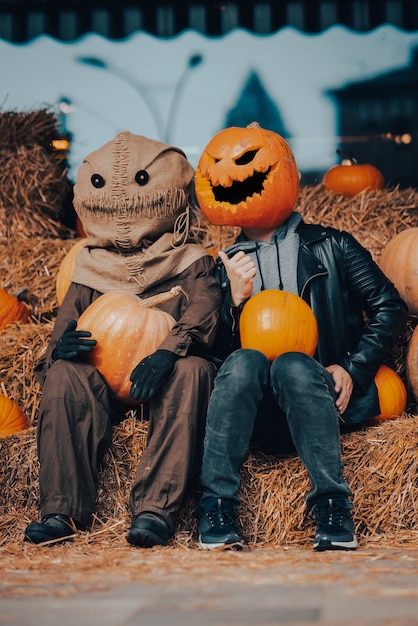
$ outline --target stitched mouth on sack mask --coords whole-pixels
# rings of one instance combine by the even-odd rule
[[[134,194],[122,196],[113,197],[108,194],[104,195],[99,198],[88,197],[83,199],[79,197],[74,199],[74,206],[79,213],[82,212],[89,213],[96,216],[101,215],[107,217],[114,217],[123,212],[128,215],[134,216],[139,215],[158,218],[165,216],[175,215],[181,208],[187,204],[185,190],[175,188],[171,188],[161,192],[156,192],[139,196]]]
[[[125,213],[134,213],[139,211],[131,206],[118,206],[116,207],[100,205],[92,205],[87,203],[83,203],[81,208],[84,213],[99,216],[104,216],[115,218],[121,213],[121,209]]]
[[[218,185],[211,187],[216,201],[221,203],[226,202],[232,204],[238,204],[257,193],[261,195],[264,189],[264,184],[272,168],[270,168],[264,172],[257,172],[252,176],[241,182],[239,181],[234,181],[230,187],[225,187]]]

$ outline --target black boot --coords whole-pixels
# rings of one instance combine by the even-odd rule
[[[25,531],[24,541],[30,542],[36,544],[57,540],[66,541],[72,539],[78,530],[82,530],[81,525],[75,520],[69,516],[58,514],[53,515],[47,515],[42,518],[40,522],[34,522],[28,525]]]
[[[135,517],[134,518],[129,532],[126,539],[131,544],[139,547],[148,548],[155,546],[155,545],[166,546],[172,535],[167,523],[160,515],[149,512],[145,512]]]

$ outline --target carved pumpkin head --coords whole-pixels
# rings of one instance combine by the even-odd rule
[[[255,122],[245,128],[231,127],[224,129],[212,138],[201,155],[195,175],[195,189],[198,202],[203,213],[212,224],[264,229],[275,228],[285,222],[295,207],[299,191],[299,173],[291,149],[285,140],[277,133],[262,128]]]

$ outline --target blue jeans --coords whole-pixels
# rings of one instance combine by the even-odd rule
[[[307,355],[295,352],[285,353],[272,363],[259,351],[248,349],[239,349],[232,353],[225,361],[217,374],[208,410],[201,475],[202,494],[201,503],[208,498],[221,498],[239,504],[240,469],[247,457],[251,440],[269,454],[278,454],[295,450],[308,472],[312,488],[306,499],[307,504],[310,509],[316,501],[329,498],[348,499],[352,494],[343,476],[340,440],[340,419],[335,404],[336,397],[332,377],[322,365]]]

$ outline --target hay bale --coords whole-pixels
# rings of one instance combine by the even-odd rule
[[[296,209],[300,211],[306,222],[321,224],[350,232],[365,247],[370,251],[377,263],[383,248],[394,235],[407,228],[417,226],[418,222],[418,190],[410,188],[402,190],[398,188],[381,190],[376,190],[370,193],[362,193],[352,198],[347,198],[324,189],[322,185],[302,187]]]
[[[53,112],[47,108],[27,112],[13,111],[5,111],[0,113],[0,151],[14,150],[21,146],[30,147],[37,145],[41,146],[46,150],[50,149],[52,140],[58,136],[57,125],[57,119]]]
[[[36,446],[36,428],[30,428],[8,437],[0,440],[0,449],[1,463],[0,484],[2,496],[0,503],[1,534],[3,544],[7,541],[19,541],[22,537],[22,525],[25,520],[31,521],[29,516],[36,514],[36,520],[39,515],[38,509],[39,505],[39,467]]]
[[[54,156],[48,153],[40,146],[35,146],[30,148],[20,147],[14,152],[0,151],[0,166],[3,177],[2,184],[0,188],[0,220],[1,226],[0,235],[4,237],[13,237],[17,235],[28,237],[39,235],[55,237],[61,237],[70,236],[69,229],[62,225],[61,221],[64,217],[64,205],[70,190],[69,184],[66,178],[66,171],[59,165]]]
[[[38,320],[50,319],[56,315],[57,306],[56,293],[56,276],[63,258],[76,241],[75,239],[67,239],[51,238],[43,235],[35,236],[29,238],[16,236],[7,238],[0,238],[0,286],[12,293],[23,292],[22,298],[30,307],[32,316]]]
[[[61,261],[75,241],[70,239],[50,238],[50,230],[28,238],[23,228],[17,233],[0,239],[1,286],[13,292],[26,288],[28,301],[33,309],[30,324],[15,324],[0,334],[0,389],[21,406],[32,424],[28,430],[0,441],[0,482],[1,486],[0,515],[3,542],[20,541],[27,523],[38,518],[38,465],[36,447],[36,423],[41,391],[31,372],[50,339],[56,311],[55,279]],[[416,474],[417,410],[411,399],[405,416],[398,420],[342,436],[342,446],[346,477],[354,493],[355,519],[359,533],[365,538],[398,537],[400,531],[411,534],[416,514]],[[298,458],[281,459],[269,457],[253,451],[242,470],[242,503],[241,517],[244,533],[252,544],[269,546],[306,544],[313,523],[305,515],[304,499],[309,489],[308,476]],[[349,231],[378,259],[386,242],[400,230],[418,225],[418,191],[393,189],[347,199],[325,191],[318,186],[302,188],[297,207],[308,222],[319,222]],[[137,464],[145,446],[148,426],[143,414],[130,411],[124,421],[114,429],[114,442],[105,459],[98,483],[97,518],[90,537],[95,546],[108,546],[109,536],[100,529],[115,529],[116,538],[129,524],[128,499]],[[240,229],[210,226],[203,218],[194,229],[203,244],[218,250],[232,243]],[[193,497],[183,507],[176,541],[187,548],[197,540]],[[396,345],[388,363],[405,379],[405,360],[406,346],[417,320],[410,316],[405,332]]]
[[[55,115],[45,110],[26,113],[10,112],[0,113],[0,168],[2,172],[2,184],[0,188],[0,236],[6,237],[42,235],[48,237],[67,237],[71,235],[70,229],[64,225],[66,207],[70,201],[72,185],[67,177],[67,169],[62,156],[53,150],[51,143],[53,139],[59,137]]]
[[[0,335],[0,391],[15,401],[22,409],[31,425],[35,425],[37,421],[39,404],[41,393],[40,385],[36,380],[33,373],[34,367],[46,348],[52,331],[53,323],[49,322],[40,323],[33,321],[26,324],[16,323],[6,328]]]
[[[418,497],[416,441],[418,436],[418,419],[406,415],[400,419],[342,436],[342,450],[346,478],[354,494],[354,517],[358,534],[365,540],[376,539],[401,533],[404,538],[415,530]],[[240,518],[243,532],[250,545],[266,546],[301,545],[309,543],[314,523],[306,516],[305,499],[310,487],[307,472],[297,457],[285,458],[271,457],[252,451],[242,471],[241,505]],[[27,522],[38,518],[38,465],[36,453],[36,428],[32,428],[0,441],[1,464],[8,470],[1,473],[2,500],[0,504],[0,516],[3,541],[20,541]],[[115,526],[124,530],[128,527],[130,516],[128,508],[129,494],[138,461],[146,444],[147,422],[131,412],[125,421],[114,428],[114,442],[106,457],[98,482],[97,518],[93,526],[92,534],[102,526]],[[182,514],[176,542],[187,547],[194,545],[197,537],[193,498],[187,502]]]

